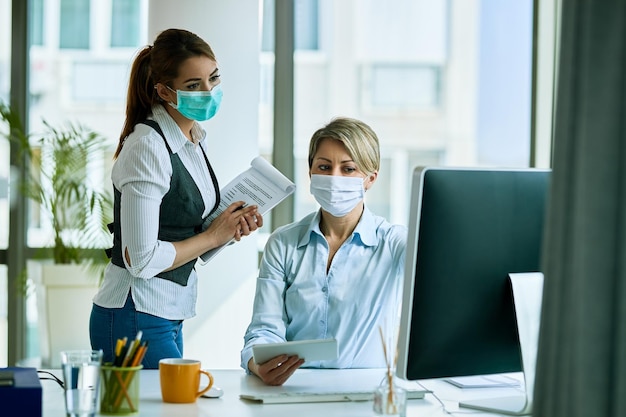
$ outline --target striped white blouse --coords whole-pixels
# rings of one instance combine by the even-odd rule
[[[130,290],[137,310],[171,320],[183,320],[194,316],[197,296],[197,272],[192,269],[187,287],[154,276],[172,265],[176,254],[172,243],[158,240],[159,216],[161,200],[169,190],[172,168],[168,151],[163,140],[158,133],[146,125],[138,124],[133,132],[128,136],[112,170],[112,185],[121,192],[121,208],[122,248],[127,248],[133,264],[124,269],[110,263],[106,269],[103,284],[94,298],[94,303],[104,308],[122,308]],[[204,218],[215,204],[216,194],[200,145],[206,150],[206,132],[196,122],[192,130],[193,143],[186,138],[178,126],[161,105],[153,107],[153,118],[160,126],[173,153],[177,153],[185,167],[194,179],[202,195],[205,207]]]

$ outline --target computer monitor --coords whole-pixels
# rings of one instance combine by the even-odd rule
[[[509,273],[539,272],[546,202],[550,176],[550,170],[528,169],[485,169],[421,167],[415,169],[412,181],[404,288],[398,345],[397,375],[409,380],[491,374],[523,371],[516,317]]]

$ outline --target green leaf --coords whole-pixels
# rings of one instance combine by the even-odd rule
[[[87,263],[101,269],[108,261],[103,250],[111,246],[111,236],[107,226],[112,217],[113,199],[111,193],[100,189],[100,184],[93,185],[90,181],[90,161],[102,159],[108,148],[108,142],[103,136],[80,124],[68,122],[55,127],[43,119],[44,131],[39,134],[26,135],[19,117],[10,107],[0,102],[0,116],[5,128],[2,134],[14,143],[28,165],[30,174],[28,180],[20,190],[28,198],[40,206],[42,213],[50,217],[52,221],[54,240],[52,250],[55,263]],[[31,137],[33,142],[38,146],[31,146]]]

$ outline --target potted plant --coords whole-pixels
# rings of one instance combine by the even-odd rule
[[[28,262],[28,273],[24,275],[35,285],[38,303],[38,319],[42,362],[55,368],[60,362],[59,351],[64,349],[89,347],[88,320],[91,303],[108,259],[104,250],[111,246],[111,236],[107,227],[112,215],[112,196],[104,190],[101,177],[94,178],[93,171],[99,164],[103,163],[108,144],[105,138],[82,125],[70,123],[55,127],[44,121],[44,132],[36,135],[26,135],[19,118],[10,108],[0,103],[0,115],[8,128],[7,137],[28,157],[30,174],[21,189],[40,211],[43,224],[49,223],[52,237],[48,250],[35,261]]]

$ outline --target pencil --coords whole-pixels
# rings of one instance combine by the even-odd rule
[[[118,339],[119,348],[119,352],[116,352],[116,356],[115,356],[113,365],[116,366],[121,366],[123,359],[124,356],[126,352],[127,337],[122,338],[124,339]]]
[[[138,346],[139,346],[142,335],[142,331],[140,330],[139,329],[135,338],[127,351],[123,361],[121,365],[123,367],[128,366],[128,365],[132,360]]]

